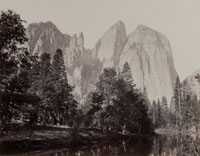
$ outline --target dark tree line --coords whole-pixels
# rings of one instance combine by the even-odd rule
[[[133,80],[131,71],[128,63],[125,63],[122,71],[117,73],[114,68],[105,68],[100,76],[96,84],[96,89],[87,96],[85,104],[88,107],[86,112],[77,109],[78,104],[72,93],[73,87],[68,83],[62,50],[58,49],[52,59],[47,52],[40,56],[36,55],[30,55],[26,47],[27,38],[25,33],[25,29],[23,25],[24,21],[20,17],[20,16],[12,11],[7,11],[0,14],[0,68],[1,72],[0,79],[0,129],[6,131],[16,126],[52,125],[64,125],[73,126],[77,128],[81,125],[85,128],[92,127],[101,129],[105,132],[110,131],[126,134],[127,133],[148,133],[153,130],[152,122],[148,112],[148,106],[149,102],[147,96],[136,88]]]
[[[185,129],[192,129],[199,130],[200,120],[200,102],[197,97],[190,89],[191,88],[186,88],[182,86],[180,86],[179,105],[179,110],[177,112],[181,115],[177,115],[177,121],[179,126],[184,128]],[[184,83],[186,83],[185,81]],[[186,84],[185,86],[187,86]]]
[[[12,118],[13,114],[10,114],[11,107],[10,104],[6,106],[4,103],[3,97],[5,97],[5,93],[6,89],[4,88],[9,88],[10,83],[17,73],[18,75],[18,69],[21,65],[24,60],[23,59],[27,54],[27,52],[25,46],[23,46],[27,40],[25,33],[25,29],[23,25],[24,20],[21,20],[20,16],[16,14],[9,10],[9,11],[5,12],[1,12],[0,19],[0,72],[1,70],[0,79],[0,111],[1,125],[5,125],[9,123],[9,119]],[[8,112],[8,113],[5,117],[4,112]]]
[[[149,113],[153,122],[154,127],[157,128],[165,128],[169,125],[171,121],[170,122],[171,117],[170,108],[169,110],[167,98],[164,95],[161,100],[161,101],[158,99],[157,103],[154,99],[149,109]]]
[[[25,47],[25,44],[27,40],[23,23],[19,15],[10,10],[6,12],[2,12],[0,18],[0,68],[1,72],[0,79],[0,121],[1,129],[8,129],[12,124],[27,125],[25,124],[32,125],[38,124],[47,125],[47,124],[54,125],[73,125],[73,119],[76,113],[77,103],[72,94],[73,89],[68,83],[67,76],[66,76],[62,50],[58,49],[51,63],[50,55],[46,53],[39,57],[37,55],[31,56]]]
[[[196,96],[191,92],[189,88],[187,88],[183,87],[188,85],[181,85],[179,78],[178,76],[174,87],[174,97],[173,95],[171,102],[169,107],[169,105],[166,98],[162,97],[161,103],[159,99],[157,102],[153,101],[149,111],[151,117],[154,124],[155,128],[172,128],[178,130],[189,130],[193,129],[198,131],[199,130],[200,118],[199,111],[200,113],[200,103]]]
[[[84,126],[89,127],[99,128],[106,132],[107,131],[111,131],[123,133],[149,133],[152,129],[152,123],[149,117],[146,97],[139,90],[135,88],[135,84],[133,82],[132,74],[128,63],[125,63],[122,72],[116,73],[115,68],[105,68],[100,76],[98,81],[96,84],[96,90],[90,93],[87,98],[86,103],[91,108],[87,110],[84,120]]]
[[[199,128],[200,120],[200,114],[199,116],[200,108],[200,103],[196,96],[190,91],[190,88],[183,87],[188,85],[181,85],[179,78],[180,77],[177,77],[175,87],[174,93],[174,97],[172,103],[172,108],[175,108],[172,110],[173,114],[173,119],[171,122],[172,125],[180,130],[198,130],[200,127]],[[186,83],[185,81],[184,83]]]
[[[9,129],[11,125],[67,125],[77,127],[81,126],[85,128],[91,127],[103,130],[104,132],[111,131],[123,133],[147,133],[151,131],[155,128],[172,128],[189,130],[193,127],[199,130],[200,120],[199,112],[200,108],[200,104],[196,97],[186,88],[182,87],[178,76],[174,89],[174,95],[169,105],[167,99],[163,96],[161,100],[150,102],[147,97],[146,89],[142,92],[136,88],[129,65],[125,63],[121,72],[117,73],[114,68],[105,68],[99,78],[96,84],[96,89],[87,96],[85,103],[85,110],[78,110],[78,104],[72,93],[73,87],[69,85],[67,78],[65,66],[63,57],[63,53],[61,49],[57,49],[52,59],[47,52],[40,56],[36,55],[30,55],[26,47],[27,38],[23,24],[24,22],[19,15],[10,10],[5,12],[1,12],[0,19],[0,109],[0,122],[1,130]],[[200,76],[197,76],[198,81]]]
[[[52,63],[51,62],[50,55],[45,53],[41,57],[33,56],[26,56],[26,58],[23,58],[18,73],[12,77],[7,86],[5,86],[4,90],[1,97],[1,112],[2,125],[6,126],[10,124],[19,122],[21,124],[36,125],[34,124],[51,125],[73,125],[73,117],[75,116],[77,105],[77,103],[72,94],[72,87],[68,84],[64,63],[62,51],[58,49],[55,54]],[[2,123],[6,121],[8,123]]]

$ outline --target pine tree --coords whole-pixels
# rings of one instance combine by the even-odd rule
[[[9,53],[13,52],[14,54],[23,48],[24,48],[24,46],[20,47],[19,45],[23,45],[27,40],[27,39],[24,26],[23,25],[23,24],[25,21],[21,19],[20,15],[19,15],[14,12],[10,10],[6,11],[2,11],[0,17],[0,50],[1,52],[6,51]]]
[[[153,99],[152,106],[152,121],[155,126],[156,121],[157,109],[156,101],[154,100]]]
[[[193,126],[194,124],[192,120],[192,117],[194,113],[195,112],[192,108],[195,103],[196,102],[192,100],[189,95],[184,99],[184,104],[182,108],[182,114],[184,123],[185,124],[181,126],[187,129],[191,127],[189,126]]]
[[[32,89],[40,98],[41,99],[39,111],[39,122],[43,124],[46,124],[50,122],[51,118],[50,114],[52,106],[51,106],[55,91],[53,86],[52,85],[52,67],[51,63],[50,54],[44,53],[40,58],[39,64],[36,63],[34,69],[35,75],[35,80],[32,85]],[[37,71],[38,68],[38,73]]]
[[[128,86],[132,86],[135,87],[135,84],[133,84],[133,78],[132,74],[131,69],[128,63],[126,62],[123,66],[122,73],[121,71],[120,75],[124,80],[127,84]]]
[[[180,82],[179,77],[177,77],[175,85],[174,96],[175,113],[176,117],[176,126],[177,128],[180,124],[181,120],[181,86]]]
[[[9,123],[10,119],[10,116],[12,116],[12,112],[9,115],[10,107],[6,105],[3,104],[6,104],[2,101],[3,97],[2,97],[5,93],[4,91],[9,87],[11,79],[15,76],[19,70],[18,67],[21,62],[21,57],[26,53],[26,49],[24,45],[25,44],[27,40],[24,26],[23,25],[24,22],[19,15],[10,10],[6,11],[2,11],[0,15],[0,72],[1,70],[0,79],[0,108],[5,109],[4,111],[0,109],[1,116],[3,116],[9,119],[6,122]],[[1,117],[0,120],[0,124],[3,128],[4,127],[6,126],[1,124],[5,123],[5,120]],[[7,111],[5,110],[8,110],[7,114],[3,114]]]
[[[161,105],[161,109],[163,121],[163,126],[166,127],[166,126],[169,121],[169,115],[168,117],[169,113],[168,104],[167,99],[164,95],[162,98]]]
[[[124,133],[130,132],[133,133],[145,133],[150,131],[152,127],[150,119],[147,112],[148,110],[146,106],[146,101],[143,94],[138,90],[134,88],[133,79],[130,73],[130,68],[122,71],[118,77],[114,69],[106,68],[100,76],[99,81],[97,82],[95,94],[89,94],[93,96],[89,97],[95,101],[88,100],[87,103],[92,103],[97,100],[93,99],[100,99],[101,102],[95,102],[98,107],[92,106],[91,112],[95,110],[93,118],[97,121],[99,121],[98,125],[106,130]],[[92,117],[89,118],[92,119]]]
[[[157,109],[156,122],[155,127],[157,128],[161,128],[163,126],[163,122],[162,113],[160,100],[158,98],[157,105]]]
[[[52,77],[52,84],[54,87],[54,93],[53,108],[52,108],[54,120],[54,124],[64,124],[65,120],[68,121],[72,122],[72,120],[74,117],[76,111],[77,103],[74,99],[73,95],[72,94],[72,88],[68,83],[67,76],[65,71],[66,71],[64,63],[63,54],[61,49],[58,49],[55,54],[53,60],[52,66],[53,70]]]
[[[56,76],[61,80],[66,80],[67,82],[66,70],[64,62],[63,53],[61,49],[57,49],[53,59],[52,65],[53,67],[54,75]]]
[[[103,94],[105,101],[104,99],[104,104],[102,104],[106,106],[108,105],[112,105],[112,98],[114,98],[113,93],[114,95],[116,79],[117,74],[114,68],[105,68],[103,72],[99,77],[99,81],[96,84],[97,91],[101,94]]]
[[[7,12],[2,11],[0,17],[0,72],[1,70],[0,79],[0,91],[2,92],[3,89],[7,84],[10,79],[10,76],[16,73],[18,68],[19,63],[20,65],[21,55],[22,55],[26,53],[25,43],[27,42],[27,39],[24,26],[23,25],[24,22],[19,15],[10,10],[6,11]]]
[[[12,78],[9,84],[5,89],[4,93],[2,95],[2,100],[1,111],[2,109],[1,118],[2,118],[4,123],[3,125],[7,127],[13,123],[26,124],[32,124],[30,125],[37,123],[37,111],[34,109],[37,107],[40,100],[38,96],[34,93],[29,91],[29,90],[31,86],[31,69],[32,65],[30,60],[30,56],[26,56],[26,58],[22,58],[21,65],[19,73]],[[21,121],[22,122],[17,122],[17,121]]]
[[[97,91],[94,91],[89,93],[86,99],[86,102],[85,102],[87,105],[87,110],[85,114],[83,122],[84,126],[89,127],[96,126],[97,128],[101,128],[102,125],[100,124],[101,120],[100,122],[100,116],[99,116],[101,111],[102,111],[103,100],[103,95],[98,93]]]
[[[114,105],[113,100],[116,99],[116,89],[115,91],[116,78],[117,74],[114,68],[106,68],[102,71],[104,72],[99,76],[99,80],[96,84],[96,89],[97,93],[103,97],[102,109],[101,110],[99,113],[100,118],[100,122],[104,130],[109,129],[110,126],[109,126],[112,121],[111,115],[112,113],[112,109],[110,108]]]

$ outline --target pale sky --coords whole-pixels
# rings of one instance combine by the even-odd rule
[[[85,48],[92,48],[96,42],[108,29],[112,25],[120,20],[124,22],[128,34],[133,31],[138,24],[146,25],[166,35],[171,44],[174,58],[175,67],[182,81],[187,76],[193,73],[195,70],[200,69],[200,0],[0,0],[0,10],[12,9],[21,15],[21,17],[29,23],[51,21],[63,32],[71,35],[75,33],[83,32],[85,37]]]

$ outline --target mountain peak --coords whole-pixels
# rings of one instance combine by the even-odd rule
[[[120,65],[121,70],[125,62],[128,62],[131,68],[132,72],[134,76],[134,81],[137,87],[141,89],[146,88],[147,90],[148,96],[150,100],[155,100],[164,96],[169,100],[170,100],[173,94],[173,88],[175,80],[177,76],[174,66],[171,48],[170,44],[167,38],[162,34],[144,25],[138,25],[135,31],[132,32],[128,37],[127,42],[124,47],[120,57]]]
[[[148,27],[149,26],[142,25],[138,25],[137,28],[133,32],[129,34],[128,39],[130,43],[141,43],[139,44],[146,43],[151,43],[152,45],[156,45],[158,42],[160,46],[160,48],[164,48],[169,54],[169,55],[173,55],[171,53],[171,47],[169,42],[166,36],[163,34],[153,29]],[[148,49],[149,54],[154,54],[155,52],[151,46],[150,49]]]
[[[196,78],[197,74],[200,74],[200,69],[197,70],[189,76],[185,78],[183,82],[182,83],[182,88],[186,91],[186,95],[195,96],[196,96],[199,101],[200,97],[200,85],[197,79]]]
[[[55,54],[56,49],[60,48],[62,49],[68,46],[70,41],[70,36],[67,34],[62,34],[53,22],[49,21],[47,22],[32,23],[28,25],[26,32],[29,39],[28,44],[30,53],[33,54],[38,53],[36,54],[41,55],[45,52],[49,53],[53,58],[54,52]]]
[[[156,34],[162,34],[153,29],[145,25],[138,25],[135,30],[135,32],[142,33],[147,33],[150,34],[148,33],[153,34],[155,35]]]
[[[114,24],[117,26],[125,26],[123,22],[119,20],[120,21],[118,21]]]
[[[53,27],[57,28],[55,24],[53,22],[49,21],[45,22],[40,22],[39,24],[51,27]]]
[[[104,35],[99,39],[95,49],[96,50],[95,54],[100,58],[100,60],[104,62],[104,67],[112,67],[119,63],[119,57],[121,53],[125,43],[127,39],[126,30],[124,23],[122,21],[118,21],[108,29]]]
[[[83,32],[80,32],[78,36],[78,38],[84,38],[84,36]]]
[[[126,31],[126,29],[124,23],[121,21],[119,21],[115,23],[109,30],[116,29],[118,31]]]
[[[138,34],[140,36],[149,36],[150,38],[150,36],[156,39],[157,38],[162,38],[162,40],[167,40],[167,37],[163,34],[145,25],[138,25],[133,33],[130,33],[133,35]]]
[[[83,52],[84,48],[84,36],[83,32],[80,32],[78,36],[77,43],[79,47],[80,47]]]
[[[141,30],[146,29],[151,29],[145,25],[139,25],[138,24],[137,29]]]
[[[118,70],[122,68],[125,62],[128,62],[131,68],[132,73],[134,77],[134,82],[139,89],[146,88],[147,93],[150,100],[156,100],[165,95],[169,101],[173,95],[173,88],[177,75],[174,67],[170,44],[166,36],[144,25],[138,25],[135,31],[127,36],[124,23],[121,21],[114,23],[98,41],[95,46],[93,52],[89,51],[84,48],[84,37],[83,33],[79,33],[72,36],[66,35],[61,33],[52,22],[48,22],[44,22],[31,24],[27,30],[29,38],[28,46],[31,54],[37,53],[40,55],[46,52],[50,53],[52,57],[58,48],[63,49],[64,58],[68,76],[72,84],[76,84],[76,93],[79,95],[84,94],[94,87],[95,82],[102,69],[106,67],[114,67]]]
[[[28,25],[27,29],[29,30],[29,29],[37,27],[45,29],[48,28],[52,28],[57,31],[59,31],[55,24],[53,22],[49,21],[46,22],[32,23]]]

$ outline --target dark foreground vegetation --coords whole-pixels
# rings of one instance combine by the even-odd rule
[[[105,68],[100,76],[96,84],[96,89],[94,90],[88,95],[84,104],[84,108],[78,109],[78,104],[72,92],[73,88],[68,82],[62,50],[59,48],[51,59],[50,54],[46,53],[42,54],[41,56],[29,54],[28,50],[25,45],[27,40],[23,23],[20,16],[11,11],[6,12],[2,12],[0,18],[0,40],[0,52],[1,76],[0,81],[1,89],[0,100],[1,98],[0,109],[0,123],[2,132],[7,133],[13,126],[25,127],[29,126],[40,125],[46,126],[47,125],[67,125],[75,129],[84,128],[96,128],[101,129],[105,132],[109,131],[123,133],[135,133],[139,134],[143,133],[147,133],[153,130],[152,124],[148,114],[148,101],[146,95],[137,89],[135,87],[129,65],[126,63],[122,71],[117,73],[114,68]]]
[[[27,39],[23,22],[19,15],[10,10],[6,12],[1,12],[0,19],[0,68],[1,72],[0,79],[0,130],[1,134],[0,141],[1,148],[17,148],[21,149],[54,148],[66,146],[75,147],[80,145],[89,144],[97,141],[116,140],[124,138],[128,136],[135,135],[148,134],[153,132],[154,128],[148,112],[148,100],[146,95],[136,88],[134,83],[129,65],[126,62],[122,71],[118,72],[113,68],[105,68],[96,83],[96,89],[91,92],[86,98],[82,108],[78,108],[79,105],[73,94],[73,88],[68,82],[62,49],[58,49],[52,57],[47,52],[40,56],[30,54],[26,46]]]
[[[0,19],[0,120],[0,147],[4,149],[34,150],[44,148],[56,148],[69,147],[70,149],[99,142],[107,142],[117,140],[123,140],[135,136],[148,135],[153,134],[155,128],[174,128],[179,129],[183,128],[186,130],[194,125],[197,131],[199,127],[200,119],[198,111],[200,106],[198,100],[191,95],[185,93],[181,87],[178,77],[176,83],[174,95],[169,109],[168,107],[167,100],[164,96],[161,101],[151,103],[148,98],[144,87],[143,91],[136,88],[132,74],[128,63],[125,63],[122,70],[118,72],[113,68],[104,68],[96,83],[96,88],[86,96],[84,103],[81,106],[73,95],[73,87],[68,82],[65,64],[62,50],[58,48],[53,57],[48,52],[38,56],[37,54],[31,55],[26,46],[27,39],[23,22],[19,15],[10,10],[5,12],[1,12]]]
[[[200,153],[200,148],[199,144],[200,142],[199,137],[197,137],[186,135],[160,135],[146,136],[142,135],[142,136],[136,135],[138,136],[134,136],[112,140],[107,139],[107,140],[96,141],[90,142],[86,142],[80,146],[76,146],[72,145],[71,147],[68,145],[64,146],[60,146],[56,149],[54,145],[52,148],[45,148],[46,144],[43,148],[38,149],[34,149],[28,148],[22,148],[17,150],[13,150],[6,148],[5,149],[1,148],[0,153],[2,155],[23,155],[46,156],[53,156],[57,155],[74,156],[92,156],[96,155],[103,156],[107,155],[126,156],[134,155],[139,156],[147,156],[151,155],[158,156],[162,155],[171,156],[185,155],[190,156],[198,156]]]
[[[200,102],[197,98],[192,92],[189,88],[185,88],[182,86],[186,86],[186,84],[182,85],[181,84],[179,78],[180,77],[177,77],[174,89],[174,95],[171,100],[170,104],[170,108],[167,99],[163,96],[161,100],[158,99],[158,101],[153,101],[150,107],[149,108],[149,114],[151,119],[152,119],[155,129],[169,129],[172,131],[180,132],[182,131],[183,133],[188,132],[195,132],[195,133],[199,132],[200,128]],[[197,82],[198,80],[200,77],[197,77]],[[185,83],[187,82],[182,82]]]
[[[51,150],[66,149],[70,151],[77,151],[81,149],[88,148],[97,145],[102,145],[121,141],[125,140],[136,139],[136,138],[150,140],[147,138],[151,138],[155,135],[151,134],[141,135],[136,135],[132,134],[126,135],[121,134],[112,132],[104,133],[99,129],[90,128],[86,129],[80,129],[76,134],[73,128],[64,128],[40,126],[36,126],[34,127],[26,127],[16,129],[5,136],[1,136],[0,141],[0,154],[9,154],[26,153],[36,151],[46,151]]]

